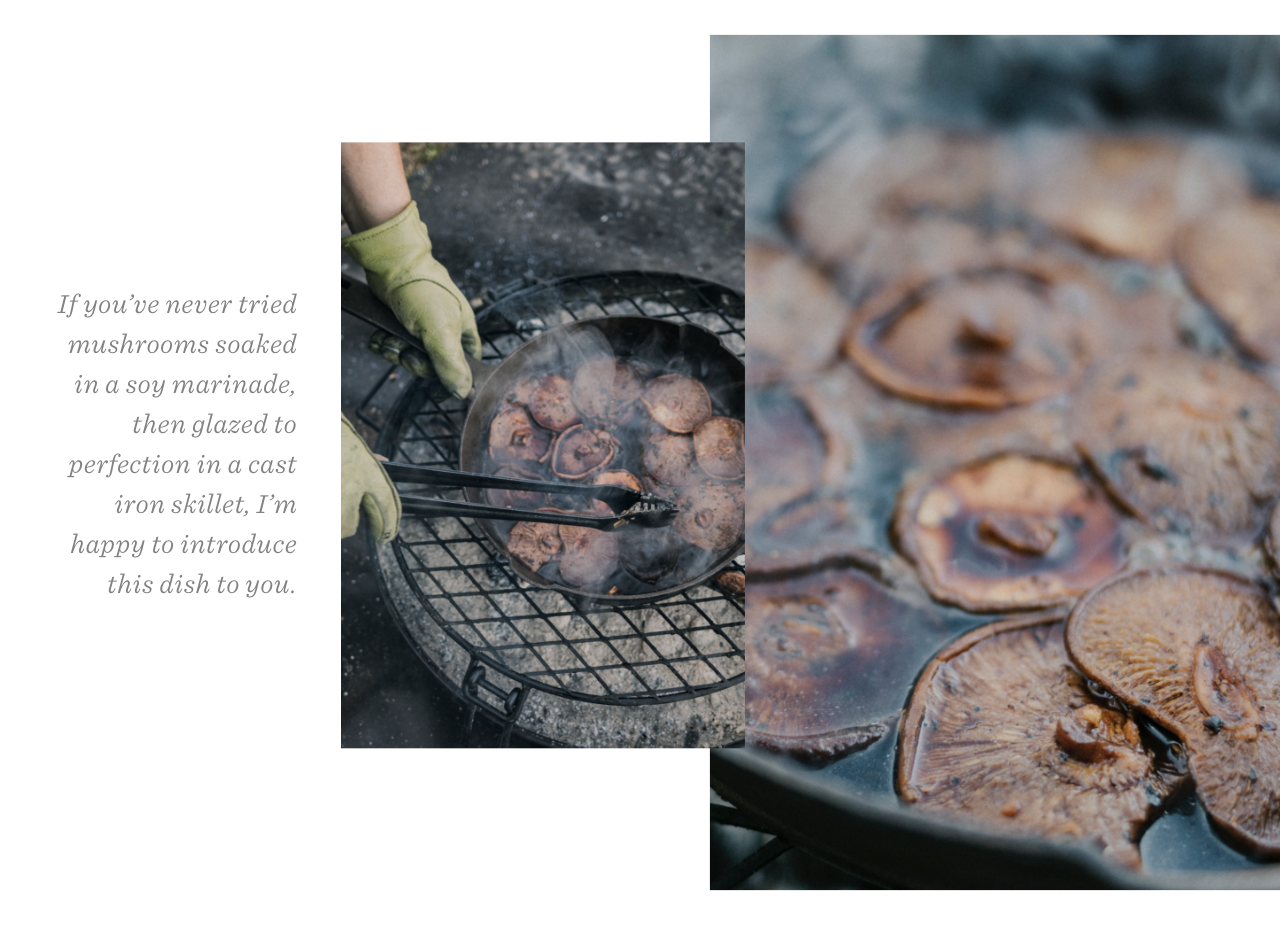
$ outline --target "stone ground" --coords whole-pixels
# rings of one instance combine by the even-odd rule
[[[743,289],[744,152],[741,145],[675,144],[460,144],[449,147],[410,177],[410,189],[431,234],[434,252],[469,298],[528,274],[546,279],[605,270],[647,270],[684,273]],[[403,639],[380,597],[363,530],[342,546],[342,746],[347,747],[450,747],[464,744],[464,710],[451,693],[434,679]],[[342,319],[342,411],[355,422],[355,408],[388,364],[365,348],[371,328],[345,315]],[[378,406],[389,408],[409,375],[402,372],[379,396]],[[496,731],[479,727],[470,744],[497,745]]]

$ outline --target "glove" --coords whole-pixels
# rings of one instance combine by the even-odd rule
[[[446,269],[433,258],[426,227],[419,218],[416,202],[411,202],[400,214],[383,224],[342,240],[343,250],[366,270],[371,290],[389,306],[408,330],[423,342],[430,360],[429,367],[414,350],[404,352],[417,355],[410,371],[420,375],[434,371],[446,388],[459,398],[465,397],[472,387],[471,373],[463,355],[463,349],[479,360],[481,345],[474,315],[469,303],[451,280]]]
[[[342,421],[341,469],[342,491],[342,537],[346,538],[356,534],[362,509],[367,519],[370,531],[378,543],[387,543],[397,535],[401,510],[400,498],[391,480],[371,451],[344,415]]]

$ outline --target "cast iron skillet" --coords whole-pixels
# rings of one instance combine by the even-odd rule
[[[674,363],[672,368],[702,382],[711,397],[716,413],[743,420],[745,411],[745,367],[712,332],[696,324],[668,322],[642,316],[612,316],[563,324],[524,344],[503,361],[476,392],[463,427],[458,468],[471,472],[487,472],[487,429],[492,418],[502,405],[507,392],[522,380],[550,371],[571,377],[584,358],[578,339],[585,335],[598,343],[603,339],[617,358],[639,357],[655,364]],[[741,533],[733,546],[713,558],[705,569],[677,584],[644,593],[616,594],[594,593],[554,583],[513,557],[509,557],[512,569],[530,584],[566,592],[582,598],[632,603],[658,600],[707,581],[743,551],[744,543]],[[510,523],[477,519],[478,525],[500,550],[505,552]],[[466,488],[467,501],[483,503],[482,489]],[[618,536],[625,543],[627,533]]]
[[[486,473],[488,424],[510,388],[523,379],[552,370],[570,377],[583,358],[575,339],[587,331],[604,340],[617,358],[640,357],[659,366],[666,364],[704,383],[712,400],[715,413],[745,420],[745,366],[711,331],[693,323],[674,323],[641,316],[612,316],[563,324],[524,344],[498,365],[481,364],[468,357],[477,387],[464,424],[459,457],[459,470]],[[715,558],[703,571],[677,584],[646,593],[600,594],[556,584],[508,555],[511,568],[529,583],[584,599],[636,603],[660,600],[707,581],[742,552],[745,543],[741,534],[733,546]],[[421,342],[411,335],[385,305],[358,279],[342,276],[342,309],[422,350]],[[476,519],[482,530],[505,555],[510,523]],[[465,489],[468,502],[483,503],[479,488]]]

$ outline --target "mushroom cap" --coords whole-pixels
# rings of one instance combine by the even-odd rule
[[[700,478],[693,439],[686,435],[658,433],[648,437],[643,447],[642,462],[645,472],[653,481],[660,494],[665,497],[671,494],[671,490],[684,486]]]
[[[1269,500],[1280,493],[1280,396],[1258,377],[1232,366],[1185,350],[1130,354],[1114,358],[1090,374],[1088,383],[1077,397],[1069,426],[1073,440],[1120,502],[1161,530],[1174,529],[1203,538],[1255,537],[1269,515]]]
[[[552,459],[552,469],[557,476],[570,480],[580,480],[607,465],[614,457],[617,451],[617,441],[609,431],[604,429],[590,430],[580,423],[564,431],[556,441]]]
[[[1032,268],[990,267],[936,279],[922,285],[911,279],[885,289],[862,305],[842,343],[845,351],[871,379],[887,389],[911,399],[956,407],[998,408],[1037,400],[1069,389],[1083,369],[1089,357],[1081,312],[1075,307],[1083,297],[1097,303],[1106,300],[1106,294],[1084,276],[1053,276]]]
[[[509,533],[506,544],[508,553],[521,561],[531,569],[536,572],[561,553],[562,543],[557,525],[522,521],[515,524]]]
[[[839,344],[830,332],[842,329],[851,309],[839,296],[826,278],[796,255],[775,246],[752,242],[746,248],[746,321],[751,334],[747,342],[747,370],[751,382],[775,381],[786,377],[814,373],[828,366],[839,354]]]
[[[526,410],[521,407],[508,407],[496,414],[490,425],[489,436],[489,449],[492,459],[499,464],[542,462],[550,450],[553,434],[534,424]]]
[[[715,479],[735,480],[743,477],[745,470],[744,426],[741,421],[727,417],[714,416],[706,419],[692,432],[697,462],[704,472]]]
[[[1193,148],[1166,136],[1091,136],[1074,133],[1051,133],[1042,138],[1031,158],[1030,173],[1039,179],[1029,185],[1025,204],[1026,210],[1052,227],[1105,254],[1133,257],[1153,264],[1169,260],[1178,226],[1184,214],[1241,196],[1247,187],[1241,169],[1205,150]]]
[[[1234,839],[1261,855],[1280,858],[1280,615],[1261,589],[1239,577],[1186,565],[1124,574],[1100,586],[1079,602],[1066,625],[1066,647],[1081,671],[1137,712],[1144,713],[1179,737],[1185,746],[1189,770],[1207,815]]]
[[[789,388],[748,389],[745,432],[746,480],[749,520],[754,523],[772,510],[810,493],[824,481],[829,441],[802,400]]]
[[[681,492],[679,500],[679,511],[674,524],[676,530],[685,540],[702,549],[713,551],[728,549],[742,536],[744,522],[744,508],[742,495],[728,486],[712,482],[690,486]]]
[[[618,422],[626,417],[643,392],[643,384],[639,375],[630,363],[610,357],[598,357],[585,361],[575,372],[571,389],[573,403],[583,415],[594,420],[606,422]]]
[[[606,485],[620,487],[640,492],[645,491],[641,480],[629,471],[619,469],[596,471],[589,479],[591,485]],[[599,499],[591,499],[590,508],[594,511],[604,514],[613,514],[613,509]]]
[[[486,492],[488,503],[502,507],[509,507],[524,510],[533,510],[548,504],[548,496],[541,492],[488,488]],[[517,465],[509,465],[498,468],[493,474],[499,477],[532,480],[542,480],[542,474]]]
[[[1036,609],[1069,602],[1118,570],[1125,560],[1118,516],[1102,492],[1078,478],[1073,466],[1060,461],[1020,455],[1003,455],[966,465],[903,492],[893,526],[904,552],[916,562],[922,582],[935,598],[978,612]]]
[[[542,427],[558,432],[581,422],[581,417],[572,399],[570,380],[564,376],[552,373],[537,377],[533,382],[528,395],[527,405],[531,418]]]
[[[1137,845],[1141,832],[1179,785],[1179,775],[1156,760],[1132,718],[1098,701],[1068,663],[1060,615],[986,625],[963,636],[940,652],[925,668],[914,690],[903,725],[896,786],[905,801],[1018,833],[1085,838],[1101,846],[1107,856],[1136,868],[1140,863]]]
[[[614,534],[587,527],[560,525],[559,531],[564,547],[560,562],[560,576],[565,583],[583,589],[595,587],[603,584],[614,572],[618,564],[618,542]]]
[[[745,712],[748,742],[811,761],[828,761],[867,745],[884,735],[922,661],[954,632],[937,617],[897,597],[865,573],[855,569],[834,569],[781,581],[761,581],[749,573],[746,607],[747,663]]]
[[[789,200],[786,217],[788,227],[822,266],[854,258],[886,217],[906,212],[929,210],[967,211],[990,199],[1004,197],[1011,191],[1014,173],[1006,145],[996,137],[943,132],[931,129],[910,129],[884,139],[863,137],[859,132],[829,154],[799,180]]]
[[[686,376],[674,373],[656,377],[649,381],[644,388],[642,399],[652,418],[668,430],[677,433],[690,433],[713,413],[712,403],[705,387],[699,382]]]
[[[1255,356],[1269,363],[1280,364],[1280,308],[1277,304],[1280,292],[1280,202],[1254,200],[1210,213],[1182,231],[1177,242],[1177,258],[1189,285],[1230,327],[1238,343]]]

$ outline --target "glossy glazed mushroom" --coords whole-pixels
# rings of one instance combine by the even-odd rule
[[[1280,306],[1276,303],[1280,290],[1280,201],[1253,200],[1210,213],[1184,230],[1179,237],[1177,249],[1178,262],[1190,286],[1229,326],[1236,341],[1257,358],[1273,364],[1280,364]]]
[[[1070,424],[1072,438],[1121,504],[1157,527],[1207,539],[1254,537],[1266,522],[1272,498],[1280,494],[1280,396],[1259,378],[1236,367],[1185,350],[1131,354],[1112,359],[1090,374],[1089,380],[1076,398]]]
[[[1085,275],[1051,275],[1032,268],[990,267],[980,271],[968,271],[921,284],[911,281],[888,287],[862,305],[844,339],[843,349],[874,382],[906,398],[948,406],[992,409],[1030,402],[1065,391],[1074,384],[1089,359],[1083,308],[1100,304],[1109,297]]]
[[[548,501],[547,495],[542,492],[488,488],[486,492],[488,504],[525,510],[533,510],[546,505]],[[511,465],[499,467],[493,474],[500,477],[529,480],[543,480],[543,474],[520,466]]]
[[[708,476],[723,480],[735,480],[743,477],[745,470],[744,427],[742,422],[732,418],[716,416],[705,419],[694,431],[693,436],[696,458],[699,466]]]
[[[1118,515],[1102,492],[1080,478],[1071,465],[1063,461],[1019,455],[1004,455],[973,463],[908,488],[901,497],[894,525],[901,548],[916,564],[922,581],[933,597],[977,612],[1037,609],[1069,602],[1118,570],[1125,560]]]
[[[747,372],[752,383],[781,380],[787,377],[811,374],[831,364],[839,354],[839,342],[830,333],[842,329],[851,309],[839,296],[829,281],[795,254],[767,244],[749,243],[746,252],[746,318],[750,336],[747,341]]]
[[[655,490],[664,497],[671,497],[677,489],[701,478],[697,464],[693,440],[690,436],[658,432],[645,441],[642,453],[642,465]]]
[[[571,389],[572,402],[582,414],[596,421],[611,423],[617,423],[626,419],[643,393],[643,383],[632,364],[609,357],[598,357],[586,361],[576,370]]]
[[[1144,714],[1182,739],[1199,798],[1209,818],[1238,844],[1264,857],[1280,858],[1280,613],[1257,586],[1226,573],[1183,566],[1149,570],[1120,576],[1094,590],[1077,605],[1067,624],[1066,644],[1071,657],[1082,672],[1136,711]]]
[[[1101,847],[1105,855],[1130,866],[1139,867],[1138,838],[1183,779],[1178,770],[1159,761],[1132,718],[1091,696],[1083,679],[1068,665],[1061,616],[989,624],[965,635],[941,651],[921,674],[903,722],[897,777],[898,792],[909,803],[1013,833],[1084,839]]]
[[[604,429],[592,430],[583,425],[575,425],[562,433],[556,441],[552,454],[552,470],[557,476],[569,480],[580,480],[608,465],[617,452],[618,442],[609,431]]]
[[[557,525],[548,523],[518,522],[513,527],[508,536],[507,543],[507,551],[535,572],[559,555],[562,549],[562,543]]]
[[[714,483],[705,483],[687,487],[679,495],[679,511],[674,524],[676,530],[687,542],[709,551],[720,551],[730,548],[742,536],[744,520],[743,498],[740,491],[734,491],[733,487]]]
[[[522,463],[538,463],[545,460],[550,450],[553,434],[536,425],[523,407],[509,407],[497,413],[490,424],[488,445],[492,459],[500,465]]]
[[[583,589],[590,589],[602,586],[618,566],[618,540],[614,534],[596,530],[592,528],[561,525],[559,529],[563,548],[559,564],[561,578],[567,584]]]
[[[827,470],[827,441],[806,405],[787,387],[749,389],[746,411],[745,442],[748,519],[754,523],[771,511],[809,493],[822,484]]]
[[[571,392],[571,381],[564,376],[556,374],[547,374],[534,380],[528,396],[527,405],[531,418],[541,426],[553,431],[559,432],[581,422],[581,416],[572,399]]]
[[[867,574],[855,569],[836,569],[783,581],[749,581],[747,585],[747,638],[746,717],[748,742],[813,762],[827,762],[872,743],[888,731],[900,711],[904,695],[921,664],[953,631],[936,616],[894,595]]]
[[[642,396],[642,400],[652,419],[671,432],[685,434],[690,433],[713,413],[711,401],[706,389],[700,382],[680,374],[668,374],[651,379],[645,386]]]

